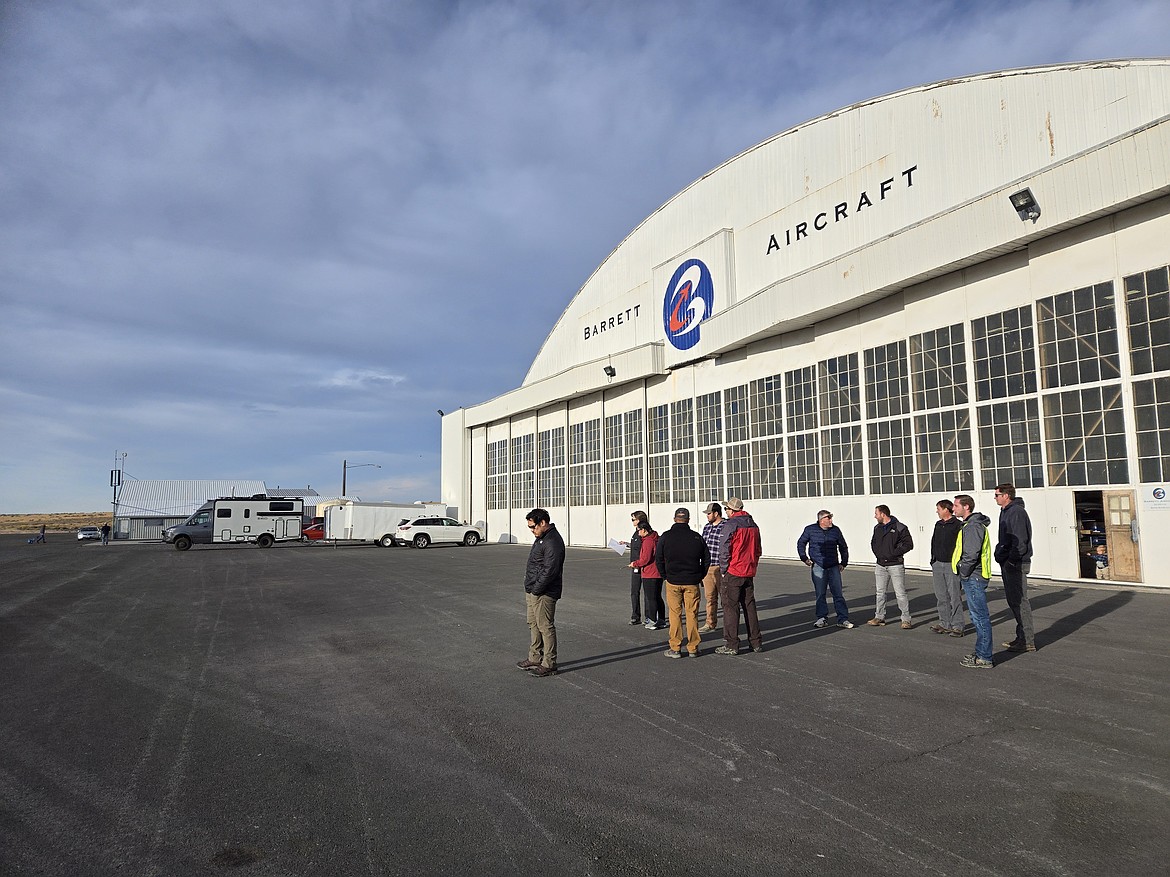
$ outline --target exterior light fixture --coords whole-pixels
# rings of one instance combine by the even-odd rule
[[[607,365],[602,368],[606,376],[611,379],[616,376],[616,369],[611,365]]]
[[[1012,205],[1016,210],[1021,220],[1026,221],[1031,220],[1034,224],[1041,215],[1041,210],[1030,189],[1026,188],[1011,195],[1010,200]]]

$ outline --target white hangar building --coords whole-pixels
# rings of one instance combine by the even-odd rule
[[[525,513],[545,506],[571,545],[596,547],[629,535],[629,511],[642,507],[660,530],[682,504],[699,524],[704,503],[740,495],[760,525],[765,556],[792,559],[799,533],[821,507],[833,510],[858,562],[869,562],[874,505],[886,503],[916,536],[908,566],[927,570],[935,501],[968,491],[995,521],[994,485],[1010,480],[1025,500],[1035,532],[1034,575],[1070,580],[1095,577],[1087,553],[1105,543],[1116,579],[1170,587],[1170,291],[1170,58],[1047,66],[959,78],[858,103],[783,132],[731,159],[685,188],[633,230],[578,290],[540,349],[520,388],[442,418],[442,494],[466,518],[486,521],[490,541],[526,541]]]

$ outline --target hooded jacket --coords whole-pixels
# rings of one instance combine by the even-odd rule
[[[963,523],[952,557],[952,569],[962,578],[968,578],[975,575],[986,581],[990,581],[990,542],[987,530],[991,520],[985,515],[974,511]]]
[[[913,540],[908,528],[896,518],[891,516],[890,521],[885,524],[878,523],[875,527],[871,541],[871,547],[879,566],[895,566],[904,564],[904,555],[913,549]]]
[[[662,574],[656,563],[656,554],[660,536],[656,531],[650,530],[646,536],[641,539],[639,555],[635,562],[637,570],[643,579],[662,579]]]
[[[562,575],[566,552],[564,542],[554,525],[550,525],[549,529],[533,543],[527,563],[524,586],[526,592],[538,596],[548,596],[558,600],[561,596],[562,586]]]
[[[724,522],[720,538],[720,567],[723,574],[746,578],[755,576],[762,551],[759,529],[750,514],[742,510],[733,512]]]
[[[999,518],[998,542],[994,552],[995,561],[1002,565],[1006,563],[1017,565],[1030,562],[1033,555],[1031,523],[1022,498],[1016,496],[1007,506],[1002,509]]]

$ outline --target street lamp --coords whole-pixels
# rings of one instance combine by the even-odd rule
[[[346,473],[349,468],[371,467],[378,468],[382,467],[378,464],[369,463],[348,465],[347,461],[343,460],[343,476],[341,494],[342,498],[346,496]]]

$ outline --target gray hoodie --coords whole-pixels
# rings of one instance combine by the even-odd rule
[[[956,571],[963,578],[967,578],[973,575],[978,575],[981,579],[981,556],[985,534],[991,522],[987,516],[977,511],[973,511],[969,517],[964,521],[960,536],[962,541],[961,546],[961,552]]]

